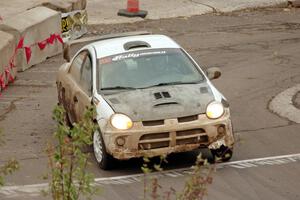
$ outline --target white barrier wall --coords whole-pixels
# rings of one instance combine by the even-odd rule
[[[87,4],[87,0],[50,0],[42,3],[41,5],[57,11],[59,11],[63,13],[66,13],[77,10],[82,10],[86,9]]]
[[[13,82],[16,76],[17,72],[16,68],[14,65],[14,56],[16,47],[15,43],[15,39],[13,35],[0,31],[0,91],[4,89],[9,83],[9,82]]]
[[[51,9],[44,7],[37,7],[19,14],[11,18],[5,19],[1,25],[0,23],[0,30],[4,31],[11,34],[15,36],[15,44],[18,48],[16,58],[16,64],[18,71],[23,71],[29,68],[34,65],[44,61],[48,57],[56,55],[62,52],[61,27],[61,17],[60,13]]]

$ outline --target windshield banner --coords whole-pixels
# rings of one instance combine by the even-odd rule
[[[144,56],[155,55],[166,54],[166,51],[151,51],[149,52],[140,52],[125,54],[116,56],[112,58],[112,61],[117,61],[129,58],[135,58]]]
[[[108,63],[120,61],[132,58],[149,57],[159,55],[165,55],[174,53],[178,52],[178,49],[169,48],[166,48],[162,49],[158,49],[144,50],[132,52],[119,54],[101,58],[98,60],[100,60],[100,64],[106,64]]]

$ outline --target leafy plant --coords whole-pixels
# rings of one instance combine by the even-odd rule
[[[80,198],[80,196],[84,196],[88,199],[97,192],[97,188],[94,185],[94,178],[92,174],[87,171],[89,154],[84,152],[82,148],[92,144],[92,135],[96,127],[93,121],[93,117],[96,111],[92,108],[87,110],[81,122],[73,124],[72,128],[69,127],[65,121],[65,111],[61,106],[56,106],[53,112],[53,117],[57,124],[57,129],[54,135],[58,142],[57,147],[49,143],[47,149],[47,153],[49,162],[51,178],[50,189],[49,187],[53,200],[76,200]]]
[[[200,153],[197,158],[196,164],[192,167],[193,170],[189,178],[185,183],[185,185],[182,192],[179,194],[178,199],[183,200],[201,200],[208,194],[207,191],[207,186],[212,183],[213,179],[212,177],[214,170],[215,172],[215,167],[210,165],[207,160],[202,159],[202,155]]]
[[[153,167],[148,167],[151,162],[149,158],[144,158],[144,163],[142,167],[142,171],[144,172],[144,200],[150,199],[153,200],[169,200],[173,199],[180,200],[203,200],[204,196],[208,195],[207,190],[207,186],[212,183],[212,175],[215,170],[214,166],[209,164],[207,160],[202,159],[202,155],[200,153],[197,158],[196,162],[194,166],[192,166],[192,171],[189,177],[186,181],[182,191],[177,191],[172,187],[171,187],[165,191],[163,187],[159,183],[157,175],[151,178],[151,186],[148,185],[148,178],[153,171],[160,172],[164,171],[161,166],[163,162],[167,162],[166,157],[161,155],[159,164],[154,164]]]
[[[6,176],[13,173],[14,172],[19,169],[19,163],[14,159],[10,159],[9,161],[4,164],[5,165],[0,166],[0,187],[3,186],[4,186],[4,176]],[[0,131],[0,146],[5,144],[5,142],[2,138],[2,135]]]
[[[4,186],[4,176],[6,176],[13,173],[15,171],[19,169],[19,163],[14,159],[12,159],[10,160],[2,166],[0,166],[0,187],[3,186]]]
[[[159,199],[161,198],[160,191],[161,189],[162,191],[162,186],[159,184],[157,176],[151,177],[150,182],[151,182],[151,186],[149,188],[148,183],[151,171],[152,172],[162,172],[163,170],[161,166],[163,163],[167,163],[166,157],[167,156],[163,155],[161,157],[160,155],[160,160],[158,164],[155,164],[154,162],[153,166],[149,166],[151,165],[151,160],[147,157],[145,156],[143,159],[144,163],[142,167],[141,168],[144,174],[144,195],[143,199],[145,200],[149,198],[147,197],[150,196],[150,198],[154,200]]]

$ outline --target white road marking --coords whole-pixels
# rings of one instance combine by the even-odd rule
[[[296,95],[300,90],[300,84],[298,84],[282,92],[272,99],[272,100],[269,105],[270,110],[271,110],[281,116],[290,120],[291,121],[298,123],[300,123],[300,110],[298,109],[294,106],[292,101],[295,94]]]
[[[256,167],[263,166],[275,165],[279,165],[297,162],[300,162],[300,153],[296,154],[277,156],[260,158],[229,162],[216,164],[216,169],[232,168],[237,169],[243,169]],[[0,189],[0,197],[4,196],[8,198],[13,198],[23,196],[40,196],[42,190],[48,190],[48,183],[43,183],[41,184],[24,185],[16,186],[5,186]],[[94,183],[97,185],[121,185],[142,182],[145,176],[144,174],[137,174],[133,175],[119,176],[114,177],[96,178]],[[184,168],[180,169],[168,170],[161,172],[153,173],[147,178],[156,177],[161,178],[168,177],[172,178],[181,177],[188,174],[191,174],[192,170],[191,168]]]

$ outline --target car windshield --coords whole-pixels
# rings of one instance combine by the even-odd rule
[[[114,90],[112,89],[120,90],[124,89],[125,90],[161,86],[165,85],[188,84],[193,84],[201,82],[205,79],[204,78],[201,72],[184,52],[180,49],[153,49],[149,50],[137,51],[127,53],[110,56],[99,59],[100,70],[99,71],[99,82],[101,90]]]

